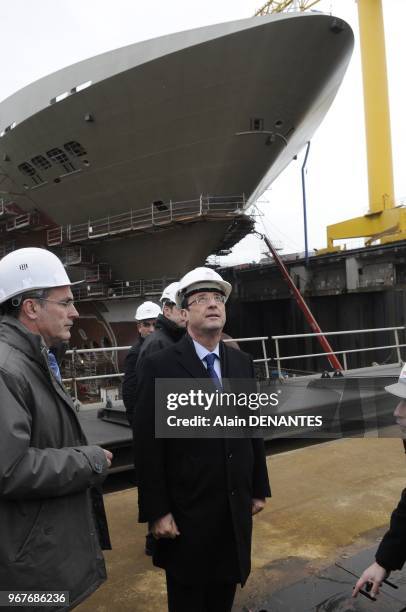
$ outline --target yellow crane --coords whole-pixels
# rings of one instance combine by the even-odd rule
[[[388,89],[382,5],[382,0],[357,0],[362,65],[368,170],[369,210],[368,214],[327,226],[327,248],[319,250],[319,254],[337,251],[341,249],[333,244],[335,240],[364,237],[366,245],[378,240],[383,243],[406,239],[406,208],[395,205]],[[273,0],[266,2],[255,14],[261,15],[289,10],[307,10],[321,0],[288,0],[282,1]]]
[[[390,124],[388,88],[383,18],[382,0],[358,0],[358,12],[364,95],[364,105],[368,167],[369,211],[366,215],[350,219],[327,227],[327,249],[318,252],[333,252],[340,249],[334,245],[334,240],[364,237],[366,245],[378,240],[383,243],[406,239],[406,209],[395,205]]]
[[[270,0],[265,3],[262,7],[257,10],[255,14],[256,16],[263,15],[272,14],[270,13],[286,12],[287,10],[298,11],[304,11],[309,9],[313,6],[317,4],[321,0]]]

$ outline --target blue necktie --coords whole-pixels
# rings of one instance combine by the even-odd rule
[[[214,363],[217,357],[217,355],[213,353],[208,353],[204,358],[205,363],[206,361],[207,366],[207,370],[209,375],[213,381],[217,389],[221,391],[223,387],[221,382],[214,368]]]
[[[48,363],[50,368],[57,379],[61,382],[61,376],[59,367],[55,356],[52,352],[48,352]]]

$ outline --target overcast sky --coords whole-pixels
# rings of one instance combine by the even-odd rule
[[[25,85],[58,69],[99,53],[139,41],[182,30],[251,16],[264,2],[249,0],[173,0],[156,0],[152,3],[130,0],[70,0],[63,3],[53,0],[0,2],[0,18],[3,30],[0,39],[1,62],[0,99],[7,97]],[[325,226],[365,213],[368,208],[368,201],[361,73],[358,37],[357,9],[355,0],[322,0],[316,8],[336,15],[346,20],[354,30],[356,41],[355,51],[342,87],[330,111],[312,141],[307,176],[309,243],[311,248],[325,246]],[[406,202],[406,90],[404,85],[405,41],[403,25],[406,21],[406,0],[383,0],[391,111],[392,139],[396,201]],[[302,212],[301,177],[302,151],[298,160],[290,165],[260,200],[261,218],[271,238],[287,252],[302,251],[304,247]],[[255,237],[247,237],[236,249],[229,262],[251,261],[259,258],[263,247]]]

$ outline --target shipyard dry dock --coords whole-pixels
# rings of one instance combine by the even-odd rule
[[[267,457],[273,495],[263,512],[254,519],[252,573],[244,589],[238,591],[233,610],[237,612],[321,612],[369,610],[399,612],[406,607],[406,581],[401,572],[392,573],[391,579],[399,585],[398,591],[387,586],[377,602],[372,602],[361,596],[356,600],[351,599],[351,589],[356,580],[350,572],[356,573],[358,564],[363,569],[373,561],[373,553],[387,526],[390,513],[398,501],[405,482],[405,459],[402,441],[398,438],[343,439],[287,451]],[[132,489],[106,494],[105,498],[112,538],[113,550],[106,553],[109,579],[92,597],[77,608],[82,612],[107,612],[121,610],[144,612],[163,612],[166,608],[164,572],[153,567],[150,559],[144,555],[145,525],[137,524],[137,489]]]
[[[309,257],[308,261],[297,254],[284,256],[283,261],[296,285],[302,294],[323,332],[370,329],[405,325],[406,301],[406,241],[386,245],[378,245],[325,255]],[[303,334],[311,331],[305,318],[290,294],[289,288],[276,265],[270,260],[255,264],[246,264],[219,270],[221,275],[233,285],[233,293],[227,307],[227,325],[225,331],[234,337],[247,337]],[[330,340],[334,351],[339,351],[394,344],[390,333],[383,331],[374,335],[332,336]],[[281,356],[320,354],[320,348],[314,339],[298,337],[281,342]],[[390,349],[377,352],[361,352],[350,355],[347,368],[357,368],[369,366],[373,363],[390,363],[396,360]],[[328,365],[325,358],[304,358],[284,361],[283,366],[286,370],[304,372],[322,372]],[[271,357],[275,357],[275,346],[270,342]]]

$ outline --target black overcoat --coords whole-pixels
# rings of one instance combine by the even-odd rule
[[[156,320],[155,331],[147,336],[141,348],[136,366],[137,370],[141,368],[143,359],[153,353],[164,349],[179,341],[184,335],[186,330],[161,314],[159,314]]]
[[[376,561],[388,571],[397,570],[402,568],[406,560],[406,489],[404,489],[397,507],[393,512],[391,517],[390,528],[384,536],[376,554]]]
[[[133,417],[137,384],[136,369],[138,360],[144,341],[143,337],[139,336],[135,343],[133,344],[126,357],[124,367],[124,376],[122,384],[122,395],[123,401],[126,411],[127,418],[131,426]]]
[[[203,584],[209,582],[239,582],[244,585],[250,571],[252,521],[251,508],[252,498],[264,498],[270,495],[263,440],[256,439],[155,439],[154,430],[155,378],[207,378],[209,374],[197,356],[191,337],[187,335],[176,344],[145,358],[137,390],[134,430],[139,500],[139,522],[152,522],[170,512],[174,515],[180,534],[175,540],[161,539],[157,542],[154,564],[165,569],[180,582],[187,584]],[[252,360],[247,354],[220,343],[222,378],[252,378],[254,374]]]

